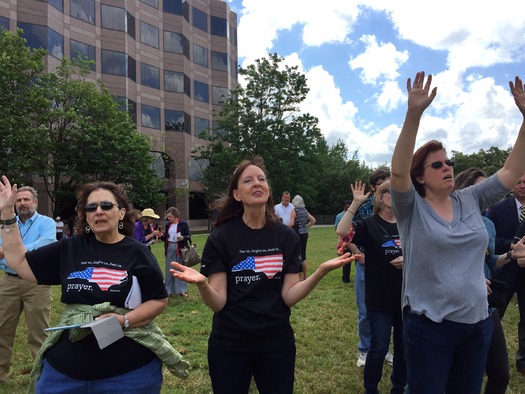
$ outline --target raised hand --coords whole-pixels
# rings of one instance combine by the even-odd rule
[[[434,87],[430,93],[430,88],[432,80],[432,75],[428,75],[426,83],[425,80],[425,73],[422,71],[417,73],[412,84],[410,78],[407,79],[408,103],[408,111],[416,111],[421,114],[431,103],[435,97],[437,93],[437,87]]]
[[[516,76],[515,78],[515,82],[509,81],[510,90],[514,98],[515,102],[521,113],[525,116],[525,88],[520,78],[521,77]]]
[[[369,196],[371,194],[368,191],[365,195],[366,185],[364,182],[360,181],[355,181],[354,185],[351,185],[351,188],[353,196],[354,201],[358,202],[360,206]]]
[[[0,211],[4,210],[10,210],[14,211],[14,207],[16,198],[17,186],[15,183],[12,187],[7,177],[4,174],[0,183]]]
[[[176,262],[171,262],[171,265],[176,269],[170,269],[170,271],[174,277],[187,283],[199,284],[206,281],[206,277],[199,272],[192,268],[188,267]]]

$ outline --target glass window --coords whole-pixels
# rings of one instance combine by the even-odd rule
[[[198,137],[201,133],[209,134],[209,121],[210,120],[202,118],[196,117],[194,119],[194,135]]]
[[[221,128],[218,122],[217,121],[213,121],[212,123],[213,135],[218,136],[223,136],[227,134],[225,130]]]
[[[183,10],[182,7],[182,0],[164,0],[163,3],[163,11],[169,13],[178,15],[182,15]]]
[[[214,86],[212,90],[213,90],[213,104],[220,105],[224,105],[226,101],[229,97],[229,88],[217,87]]]
[[[183,7],[183,15],[186,21],[189,23],[189,5],[188,1],[184,1],[182,5]]]
[[[136,63],[135,59],[130,56],[126,54],[127,59],[128,75],[128,76],[131,80],[136,81]]]
[[[140,1],[153,7],[158,9],[158,0],[140,0]]]
[[[48,27],[48,53],[55,58],[62,59],[64,55],[64,40],[63,36],[52,29]]]
[[[141,125],[144,127],[152,128],[156,129],[160,129],[160,110],[159,108],[146,105],[142,104],[141,107]]]
[[[126,31],[126,10],[122,8],[114,7],[102,4],[101,7],[101,19],[102,27],[104,28],[121,31]]]
[[[126,23],[127,31],[128,35],[134,39],[135,39],[135,19],[130,13],[126,11]]]
[[[159,29],[156,27],[141,21],[140,25],[141,27],[141,42],[150,46],[157,48],[159,48]]]
[[[164,73],[164,80],[165,84],[164,89],[165,91],[176,92],[184,93],[185,89],[184,88],[184,73],[165,70]]]
[[[232,26],[231,29],[231,31],[230,38],[233,45],[237,46],[237,28],[236,28]]]
[[[211,17],[211,34],[214,35],[224,37],[228,37],[228,27],[227,20],[223,18],[212,16]]]
[[[194,43],[193,48],[194,52],[193,57],[193,62],[202,66],[207,67],[208,67],[208,50]]]
[[[196,100],[208,103],[209,101],[209,89],[207,84],[196,80],[194,80],[194,97]]]
[[[102,73],[107,74],[116,75],[127,76],[127,56],[125,53],[102,49],[101,54],[101,67]]]
[[[211,54],[211,68],[215,70],[224,71],[229,72],[229,61],[228,63],[229,58],[226,53],[212,51]]]
[[[204,12],[195,7],[192,7],[193,22],[193,26],[197,28],[206,32],[208,31],[207,18],[207,14]]]
[[[70,41],[70,59],[72,60],[76,59],[79,55],[89,60],[96,61],[96,52],[95,47],[72,39]],[[95,63],[90,64],[90,68],[93,72],[95,69]]]
[[[160,89],[160,72],[159,68],[142,63],[141,66],[141,84],[147,86],[157,89]]]
[[[187,96],[191,98],[191,86],[190,79],[188,76],[184,75],[184,92]]]
[[[132,100],[128,99],[125,97],[116,96],[118,97],[115,97],[115,102],[116,100],[119,109],[127,111],[131,118],[134,124],[135,123],[136,125],[136,103]]]
[[[26,39],[26,45],[30,48],[36,49],[41,48],[47,49],[48,42],[47,41],[47,27],[43,26],[30,24],[21,22],[18,22],[18,28],[23,30],[22,38]]]
[[[184,36],[179,33],[167,31],[164,31],[164,51],[183,54],[184,52]]]
[[[63,12],[63,0],[48,0],[48,3],[54,7],[55,8],[62,12]]]
[[[95,24],[95,4],[94,0],[71,0],[70,7],[70,13],[72,17],[82,20],[91,24]]]
[[[165,110],[165,130],[168,131],[187,132],[185,133],[191,134],[191,117],[183,111]]]
[[[2,16],[0,16],[0,27],[6,30],[9,30],[9,19]]]

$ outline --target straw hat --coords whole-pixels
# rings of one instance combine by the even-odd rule
[[[155,214],[155,212],[150,208],[145,208],[141,213],[141,217],[150,217],[155,219],[159,219],[160,217],[159,215]]]

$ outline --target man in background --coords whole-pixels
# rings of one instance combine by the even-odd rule
[[[276,215],[280,217],[282,222],[290,227],[293,227],[296,216],[294,206],[290,202],[291,197],[289,191],[283,191],[281,198],[281,203],[275,205],[274,210]]]
[[[16,332],[22,310],[24,311],[28,334],[28,345],[34,360],[37,353],[47,336],[44,329],[49,327],[50,310],[52,301],[51,286],[38,285],[20,278],[17,273],[7,266],[0,241],[0,269],[6,272],[0,279],[0,384],[4,382],[8,376]],[[11,231],[20,231],[25,248],[30,251],[56,241],[56,228],[55,221],[51,218],[37,213],[38,200],[36,190],[28,186],[18,188],[15,206],[18,216],[15,218],[18,228],[14,227],[10,228]]]
[[[61,239],[63,236],[64,227],[64,223],[61,220],[60,216],[57,216],[55,220],[56,226],[56,239],[57,241]]]

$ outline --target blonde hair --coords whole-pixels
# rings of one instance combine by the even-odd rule
[[[385,192],[389,191],[390,185],[390,181],[386,179],[381,185],[377,186],[374,196],[373,203],[373,214],[378,214],[381,208],[381,198],[382,196]]]

